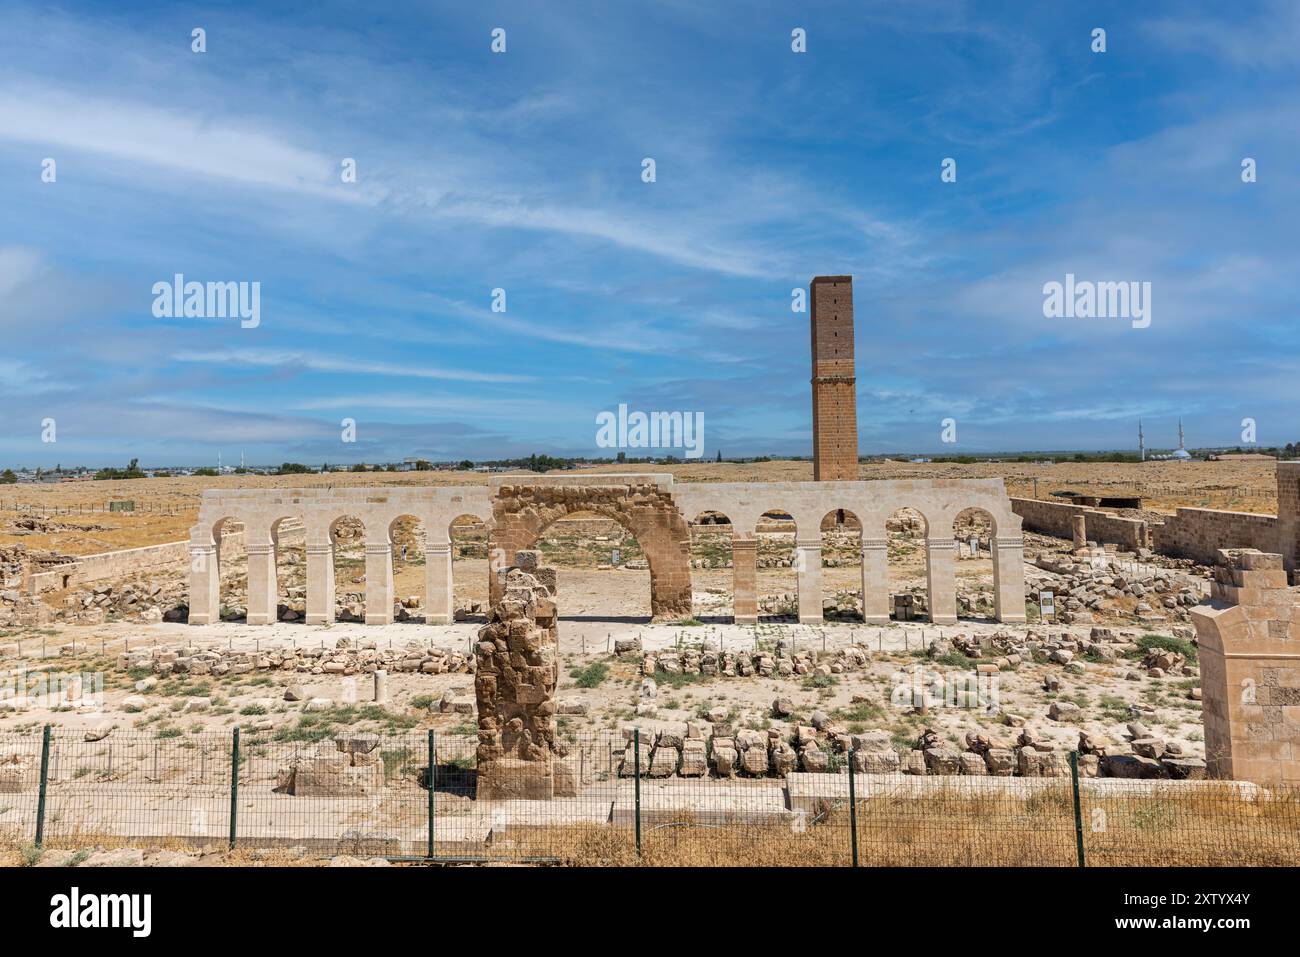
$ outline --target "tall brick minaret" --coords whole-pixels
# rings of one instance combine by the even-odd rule
[[[858,465],[852,288],[852,276],[818,276],[811,279],[811,307],[813,440],[814,481],[858,480]]]

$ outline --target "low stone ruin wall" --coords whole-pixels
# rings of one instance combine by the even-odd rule
[[[1147,523],[1141,520],[1126,518],[1093,508],[1069,504],[1031,499],[1011,498],[1012,510],[1022,518],[1025,530],[1067,539],[1072,539],[1074,517],[1081,514],[1085,517],[1087,538],[1091,541],[1114,544],[1127,551],[1134,551],[1149,546],[1149,531]]]
[[[1161,554],[1191,558],[1203,565],[1214,565],[1218,560],[1218,550],[1232,548],[1252,548],[1265,552],[1278,552],[1278,529],[1276,516],[1241,512],[1191,508],[1178,508],[1175,516],[1152,528],[1152,548]]]
[[[257,652],[209,650],[192,652],[145,649],[123,653],[118,657],[118,667],[123,670],[145,668],[158,675],[183,674],[223,676],[268,670],[309,674],[343,675],[368,674],[380,669],[392,672],[414,672],[430,674],[469,673],[473,671],[473,659],[460,652],[424,646],[412,642],[404,649],[350,648],[345,646],[332,649],[308,647]]]
[[[179,572],[187,570],[190,559],[189,540],[180,541],[82,556],[67,564],[57,566],[30,576],[28,590],[32,594],[90,583],[129,577],[143,571],[164,568]],[[228,532],[222,538],[223,559],[243,552],[243,532]]]
[[[864,648],[852,646],[838,650],[818,664],[818,655],[781,650],[776,653],[725,652],[688,650],[647,652],[642,655],[641,671],[645,675],[685,673],[734,677],[810,676],[825,676],[863,669],[867,665],[868,653]]]
[[[887,731],[875,730],[854,734],[830,727],[799,726],[792,738],[777,730],[733,729],[724,723],[686,722],[651,730],[641,729],[639,746],[634,728],[624,728],[625,749],[618,773],[621,778],[637,775],[639,747],[639,774],[651,778],[716,776],[720,777],[783,778],[793,772],[846,773],[851,755],[855,773],[877,774],[1058,777],[1070,776],[1070,752],[1035,740],[1028,731],[1021,731],[1014,741],[994,741],[981,734],[967,733],[964,748],[940,743],[937,734],[927,729],[912,748],[900,752]],[[1175,742],[1165,743],[1134,723],[1127,745],[1081,733],[1078,762],[1080,777],[1204,780],[1205,760],[1184,754]]]
[[[1021,516],[1026,530],[1065,539],[1072,539],[1072,522],[1076,515],[1084,515],[1087,540],[1116,545],[1127,552],[1146,547],[1166,556],[1191,559],[1202,565],[1215,565],[1219,549],[1248,548],[1269,552],[1279,551],[1279,528],[1276,516],[1234,511],[1181,507],[1161,524],[1126,518],[1093,508],[1063,503],[1012,498],[1012,511]]]

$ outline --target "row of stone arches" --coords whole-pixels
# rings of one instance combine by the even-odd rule
[[[511,565],[519,549],[531,549],[558,520],[592,514],[618,524],[644,555],[650,579],[650,612],[659,620],[694,616],[694,541],[700,528],[713,534],[716,554],[730,552],[734,619],[745,624],[758,621],[760,590],[780,578],[793,579],[794,608],[782,609],[809,623],[823,620],[824,571],[831,587],[855,593],[859,619],[878,625],[898,616],[895,598],[902,590],[915,595],[928,621],[956,622],[958,556],[973,537],[976,560],[992,562],[991,616],[1004,621],[1024,620],[1023,555],[1019,524],[1006,499],[980,481],[948,483],[939,489],[926,483],[790,483],[765,486],[678,486],[676,497],[664,477],[632,476],[608,484],[500,483],[491,489],[411,489],[398,494],[356,489],[335,493],[290,492],[269,506],[250,493],[205,504],[190,540],[193,559],[190,620],[199,625],[219,617],[224,529],[231,519],[241,521],[247,561],[247,620],[251,625],[275,621],[284,605],[301,601],[301,620],[314,625],[336,620],[335,597],[368,623],[387,623],[404,614],[393,602],[417,580],[423,583],[423,621],[449,623],[453,614],[454,528],[470,524],[479,531],[473,558],[484,558],[489,598],[498,594],[497,569]],[[925,587],[891,579],[891,557],[912,559],[912,573]],[[988,499],[988,505],[962,505],[961,498]],[[857,588],[845,587],[847,574],[857,574]],[[752,493],[772,490],[767,502]],[[730,543],[717,540],[728,529]],[[303,584],[281,585],[299,577]]]
[[[293,514],[255,520],[230,513],[214,521],[199,533],[199,545],[191,535],[191,619],[243,618],[250,624],[266,624],[278,620],[322,624],[334,621],[364,620],[372,624],[407,618],[428,623],[448,623],[453,615],[451,558],[457,546],[465,548],[484,538],[485,520],[469,512],[433,525],[414,512],[378,517],[349,510],[318,522],[315,515]],[[194,598],[206,589],[192,587],[198,579],[211,595],[196,608]]]
[[[754,608],[747,608],[744,584],[732,593],[740,592],[741,617],[813,620],[820,605],[822,613],[843,620],[863,620],[867,599],[861,577],[863,532],[862,520],[850,509],[831,509],[819,521],[821,593],[809,595],[817,580],[814,575],[799,575],[809,557],[805,550],[801,563],[799,526],[794,517],[779,509],[771,509],[761,514],[754,533],[755,557]],[[902,505],[884,519],[883,532],[886,553],[885,618],[899,621],[929,618],[931,609],[927,556],[929,525],[921,511]],[[725,513],[708,510],[692,519],[691,564],[696,586],[696,618],[736,617],[737,602],[713,601],[710,594],[721,592],[738,566],[732,556],[738,540],[734,525]],[[971,581],[989,576],[997,525],[995,517],[985,509],[975,506],[962,510],[949,522],[958,583],[969,581],[955,615],[991,619],[996,617],[995,589]],[[741,539],[742,553],[749,546]]]

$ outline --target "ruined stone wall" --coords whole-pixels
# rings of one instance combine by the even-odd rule
[[[1293,582],[1300,551],[1300,462],[1279,462],[1277,466],[1277,495],[1278,509],[1277,532],[1277,549],[1283,557],[1284,567],[1291,573]]]
[[[1241,512],[1192,508],[1178,508],[1176,514],[1161,525],[1154,525],[1151,530],[1152,548],[1159,553],[1176,557],[1190,558],[1202,564],[1215,565],[1219,549],[1250,548],[1276,553],[1278,536],[1277,519],[1273,516]]]
[[[143,571],[165,569],[181,573],[187,571],[190,559],[189,540],[81,556],[71,563],[31,575],[28,588],[32,594],[90,583],[129,577]],[[227,532],[222,538],[223,560],[241,555],[243,551],[243,533]]]
[[[1066,539],[1072,539],[1074,517],[1081,515],[1085,518],[1087,540],[1116,545],[1129,552],[1148,545],[1148,527],[1146,522],[1117,516],[1097,509],[1065,503],[1017,498],[1011,498],[1012,510],[1023,519],[1026,530]]]

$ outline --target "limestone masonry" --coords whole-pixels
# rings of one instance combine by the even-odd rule
[[[829,514],[850,513],[860,521],[863,607],[866,624],[886,624],[890,621],[886,520],[897,510],[908,506],[921,515],[924,531],[930,622],[943,625],[957,622],[955,519],[966,508],[980,509],[990,518],[996,618],[1004,622],[1025,622],[1022,520],[1013,512],[1002,479],[976,479],[675,484],[670,473],[578,476],[502,476],[487,486],[408,488],[254,489],[205,491],[189,544],[191,558],[189,623],[202,626],[218,621],[223,526],[228,518],[242,524],[248,567],[248,625],[273,624],[277,609],[276,548],[279,527],[286,521],[299,521],[306,530],[306,624],[325,624],[334,618],[334,530],[345,517],[359,520],[365,528],[365,623],[386,625],[394,620],[392,528],[399,518],[412,517],[424,522],[428,624],[448,624],[452,617],[451,525],[464,515],[479,520],[489,529],[489,593],[496,602],[504,586],[494,570],[516,565],[518,552],[531,548],[549,525],[570,512],[596,512],[619,523],[640,542],[650,568],[653,615],[662,620],[690,615],[692,599],[689,526],[707,512],[723,513],[732,525],[736,622],[757,622],[757,527],[765,512],[788,514],[795,522],[799,621],[822,622],[822,522]]]
[[[1192,610],[1200,650],[1207,768],[1212,777],[1268,783],[1300,784],[1300,588],[1289,587],[1281,555],[1245,549],[1222,551],[1211,603]]]

